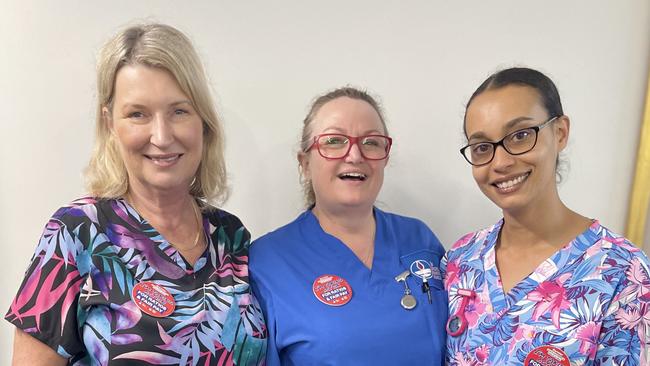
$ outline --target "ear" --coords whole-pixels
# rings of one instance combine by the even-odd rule
[[[303,179],[306,179],[310,177],[309,164],[309,157],[307,153],[300,151],[297,155],[297,159],[299,164],[300,172],[301,174]]]
[[[112,115],[107,106],[103,106],[101,110],[103,123],[104,122],[107,126],[108,130],[112,133],[114,132],[114,128]]]
[[[558,148],[558,151],[562,151],[567,145],[570,132],[570,120],[568,116],[563,115],[554,123],[555,137]]]

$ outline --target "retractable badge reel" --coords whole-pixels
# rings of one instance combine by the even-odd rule
[[[403,282],[405,286],[405,290],[404,294],[401,299],[400,303],[403,308],[407,310],[411,310],[416,307],[417,303],[416,299],[411,293],[411,291],[406,280],[410,274],[411,274],[409,270],[406,270],[401,273],[395,277],[395,281],[399,282]]]
[[[458,308],[454,314],[450,316],[447,322],[446,326],[446,330],[449,335],[453,337],[457,337],[464,333],[468,325],[468,321],[465,315],[465,309],[468,304],[468,302],[476,296],[476,294],[474,291],[465,289],[458,289],[457,293],[462,297],[460,304]]]

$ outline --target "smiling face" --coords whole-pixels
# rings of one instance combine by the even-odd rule
[[[168,71],[141,65],[126,65],[119,70],[116,77],[113,107],[111,111],[104,107],[104,116],[115,138],[128,173],[129,190],[163,191],[167,192],[176,190],[186,194],[201,160],[203,140],[203,131],[202,120],[195,110],[190,100],[183,92],[174,78]]]
[[[359,208],[370,209],[374,203],[383,183],[384,171],[387,160],[366,160],[361,154],[358,147],[355,143],[351,148],[349,153],[344,159],[327,159],[321,156],[315,146],[306,153],[300,153],[298,157],[305,178],[310,180],[315,194],[317,209],[323,209],[331,212],[349,208]],[[311,136],[327,133],[339,133],[354,137],[372,134],[384,135],[385,133],[380,117],[375,109],[369,104],[363,101],[346,97],[339,97],[323,105],[316,115],[311,125]]]
[[[473,176],[482,192],[504,211],[514,212],[533,207],[538,203],[554,199],[559,199],[556,184],[556,162],[559,152],[565,148],[569,132],[569,119],[563,115],[539,131],[536,145],[532,150],[521,155],[512,155],[505,151],[502,146],[497,147],[492,161],[485,165],[472,167]],[[470,144],[485,141],[498,142],[506,135],[521,129],[540,125],[551,117],[543,106],[536,90],[527,86],[509,85],[504,87],[485,91],[474,98],[468,108],[466,118],[466,132]]]

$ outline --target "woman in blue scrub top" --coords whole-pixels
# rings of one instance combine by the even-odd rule
[[[373,206],[381,188],[392,141],[377,102],[365,92],[344,86],[316,99],[304,121],[301,146],[298,157],[309,208],[290,223],[260,238],[252,244],[250,254],[250,272],[253,288],[259,298],[268,326],[269,339],[266,365],[444,365],[445,325],[447,315],[447,301],[439,267],[444,251],[437,238],[425,224],[418,220],[385,212]]]

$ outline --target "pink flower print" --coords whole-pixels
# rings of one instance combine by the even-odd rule
[[[479,296],[470,301],[465,307],[465,316],[468,322],[469,327],[475,327],[477,324],[481,316],[485,313],[486,305],[481,296]]]
[[[629,283],[621,292],[619,296],[624,302],[627,297],[632,296],[634,297],[644,299],[650,295],[650,280],[648,279],[648,275],[646,271],[643,267],[640,259],[635,257],[631,262],[626,271],[626,276]]]
[[[559,319],[561,311],[570,308],[571,303],[565,298],[565,290],[561,283],[548,281],[540,284],[535,290],[530,292],[527,296],[528,300],[536,302],[532,316],[536,322],[541,316],[550,312],[553,323],[557,329],[560,329]]]
[[[453,244],[452,249],[456,249],[465,245],[471,241],[474,235],[474,233],[468,233],[457,241],[457,242]]]
[[[598,241],[598,242],[591,246],[585,250],[585,259],[590,258],[597,254],[602,250],[603,250],[603,243],[602,241]]]
[[[459,366],[477,366],[477,362],[476,361],[469,358],[466,358],[464,354],[460,352],[456,352],[453,357],[452,362],[452,364]]]
[[[619,308],[615,314],[615,318],[617,322],[623,329],[630,330],[637,327],[637,332],[641,345],[647,345],[650,341],[647,335],[650,330],[650,304],[646,302],[643,302],[638,304],[632,304]],[[647,352],[643,352],[641,356],[641,364],[648,364],[646,357]]]
[[[600,332],[600,325],[592,321],[582,325],[577,329],[576,334],[576,339],[580,341],[580,346],[579,351],[589,359],[593,359],[597,351],[597,344]]]
[[[489,354],[489,347],[485,344],[483,344],[475,350],[475,357],[480,363],[484,363],[488,358]]]
[[[509,352],[512,352],[519,342],[524,341],[528,343],[533,339],[536,333],[537,329],[535,326],[528,325],[528,324],[523,323],[517,326],[513,340],[510,344],[509,348]]]
[[[633,253],[641,251],[640,250],[640,248],[627,242],[626,238],[624,237],[618,236],[620,237],[604,237],[603,240],[619,246],[626,250],[627,250]]]
[[[638,304],[630,304],[627,306],[619,308],[615,314],[615,318],[620,326],[624,329],[632,329],[638,325],[648,327],[646,326],[650,326],[650,308],[647,303],[642,303]]]
[[[557,266],[552,260],[548,259],[543,262],[537,267],[532,275],[534,279],[540,282],[548,278],[557,271]]]
[[[458,261],[450,261],[452,262],[448,262],[446,269],[445,280],[444,279],[445,284],[445,288],[447,289],[451,288],[454,284],[458,282],[459,278],[459,268]]]

